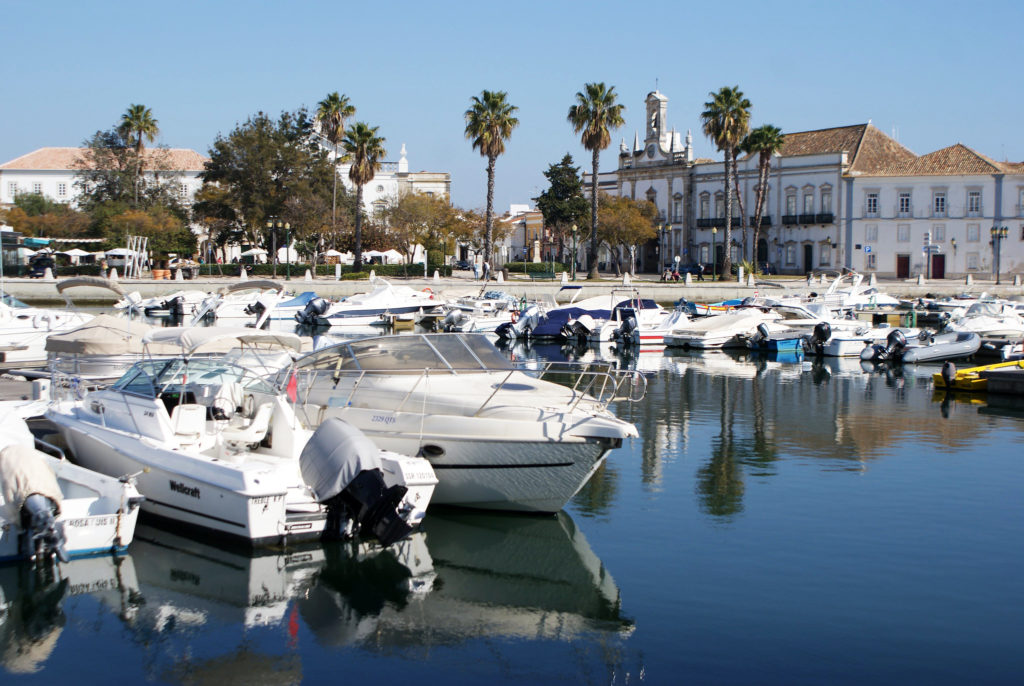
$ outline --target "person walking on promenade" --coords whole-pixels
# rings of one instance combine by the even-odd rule
[[[697,268],[697,273],[698,281],[704,281],[704,267],[703,263],[698,263]]]

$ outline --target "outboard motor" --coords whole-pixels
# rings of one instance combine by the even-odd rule
[[[463,313],[459,310],[451,310],[445,317],[442,323],[442,331],[446,333],[457,331],[463,318]]]
[[[402,507],[402,501],[408,489],[402,485],[387,486],[384,480],[378,447],[356,428],[337,418],[329,418],[316,430],[301,453],[299,461],[302,478],[313,490],[317,500],[328,508],[326,534],[349,538],[361,534],[375,536],[383,546],[387,546],[409,535],[412,529],[405,518],[411,508]]]
[[[637,320],[635,316],[629,314],[624,320],[620,327],[613,332],[613,339],[625,345],[633,344],[638,342],[639,335],[637,330],[638,326]]]
[[[824,345],[831,337],[831,326],[826,322],[819,322],[815,326],[808,342],[808,348],[807,352],[819,356],[823,356]]]
[[[770,335],[770,331],[768,326],[764,321],[756,326],[756,333],[752,338],[752,343],[757,346],[759,346],[769,339]]]
[[[861,353],[861,359],[867,361],[874,361],[883,362],[893,360],[898,360],[907,343],[905,335],[899,329],[895,329],[887,336],[885,345],[877,344],[865,346]]]
[[[56,519],[59,509],[56,503],[48,497],[40,494],[34,494],[26,498],[21,508],[21,522],[23,531],[22,552],[27,558],[33,561],[48,560],[55,556],[62,562],[67,562],[68,558],[65,548],[66,542],[63,529],[57,526]]]
[[[176,319],[181,319],[184,315],[184,296],[176,296],[163,303],[163,305],[167,310],[170,317]]]
[[[943,365],[940,372],[942,380],[945,384],[947,389],[953,389],[957,373],[956,365],[951,361],[946,360]]]
[[[63,527],[55,521],[60,512],[60,502],[61,492],[55,475],[43,458],[38,455],[34,449],[18,444],[12,444],[0,450],[0,479],[8,518],[20,517],[19,553],[33,562],[49,562],[54,556],[62,562],[68,561]]]
[[[260,301],[258,300],[254,302],[247,305],[244,309],[244,313],[251,315],[256,315],[258,319],[266,309],[265,305]]]
[[[318,297],[310,300],[302,311],[295,314],[295,318],[298,323],[303,325],[312,326],[318,324],[318,319],[324,315],[331,304],[324,298]]]

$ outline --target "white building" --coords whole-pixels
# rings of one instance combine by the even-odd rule
[[[75,204],[79,191],[76,182],[81,164],[88,149],[67,147],[44,147],[0,165],[0,206],[10,206],[19,193],[41,194],[54,201]],[[180,197],[190,202],[202,184],[200,177],[208,158],[190,149],[145,149],[144,155],[155,158],[159,157],[160,165],[167,168],[158,172],[144,169],[144,175],[151,179],[160,177],[163,182],[173,184]]]
[[[780,152],[772,158],[756,256],[758,261],[773,263],[783,274],[849,269],[903,279],[920,274],[933,278],[958,277],[969,274],[987,278],[995,275],[996,252],[1000,254],[1000,271],[1007,274],[1024,271],[1024,163],[997,162],[959,144],[920,157],[868,123],[787,134]],[[666,127],[668,98],[655,91],[646,97],[646,134],[642,144],[637,134],[632,147],[621,144],[618,170],[599,174],[600,191],[653,201],[659,210],[659,238],[643,249],[640,262],[647,271],[656,271],[679,256],[683,262],[720,262],[724,249],[724,163],[692,158],[692,135],[681,141],[678,133]],[[753,252],[752,224],[756,199],[758,156],[754,154],[737,160],[739,191],[746,222],[734,195],[731,255],[734,263],[743,257],[744,223],[747,227],[748,255]],[[991,241],[991,230],[1006,226],[1006,239]]]
[[[381,210],[392,200],[397,198],[404,192],[417,192],[436,197],[444,196],[450,198],[451,184],[450,172],[410,172],[405,143],[400,149],[400,159],[396,162],[383,161],[372,181],[363,187],[363,206],[365,211],[371,215]],[[349,178],[350,164],[343,161],[337,165],[339,177],[347,189],[354,192],[355,187]],[[321,144],[329,153],[330,158],[334,158],[334,147],[321,138]]]

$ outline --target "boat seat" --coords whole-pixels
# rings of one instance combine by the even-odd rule
[[[260,405],[256,410],[252,419],[247,425],[240,427],[227,427],[222,430],[221,435],[226,443],[241,444],[255,444],[262,441],[268,431],[273,410],[273,406],[270,402]]]
[[[202,440],[206,425],[206,418],[207,412],[205,407],[198,404],[186,403],[173,406],[170,417],[172,429],[175,437],[182,446],[198,445]]]

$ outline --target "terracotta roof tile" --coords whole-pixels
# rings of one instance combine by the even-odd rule
[[[60,147],[44,147],[0,165],[0,170],[73,170],[78,168],[77,163],[84,156],[85,148]],[[191,149],[150,149],[144,151],[145,156],[167,153],[170,168],[179,171],[202,171],[208,158]]]

